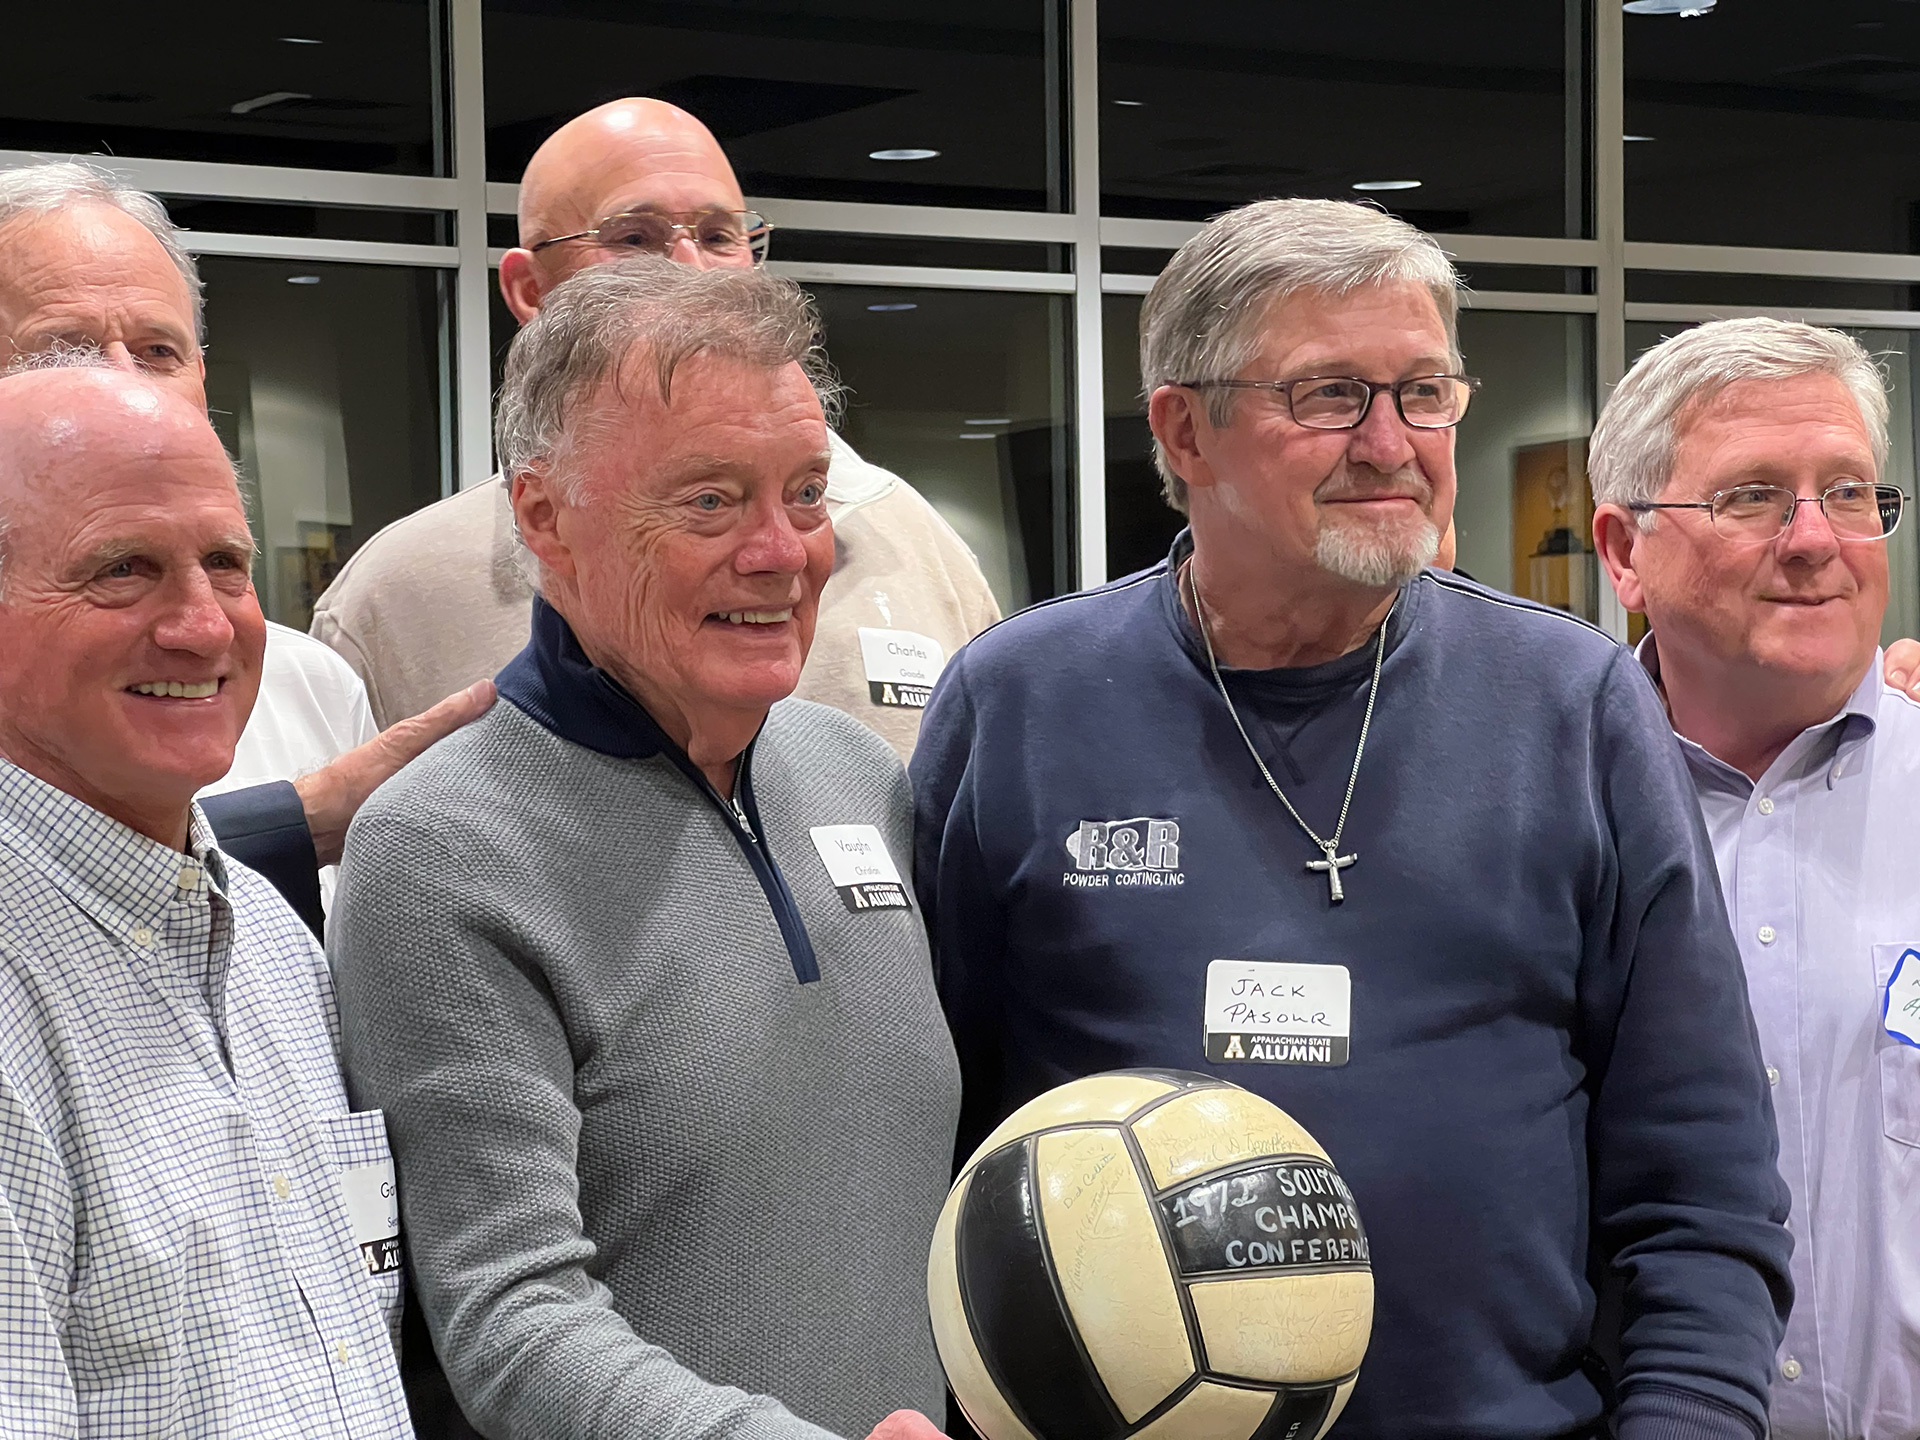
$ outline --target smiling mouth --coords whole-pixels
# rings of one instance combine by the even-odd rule
[[[792,607],[773,610],[740,610],[728,612],[713,612],[707,618],[737,626],[748,625],[778,625],[790,620],[794,613]]]
[[[126,687],[126,692],[153,698],[197,699],[211,698],[219,691],[222,681],[216,679],[198,682],[166,681],[145,682]]]

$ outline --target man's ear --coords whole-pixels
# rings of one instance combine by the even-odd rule
[[[1200,443],[1203,434],[1210,434],[1212,428],[1203,411],[1203,402],[1198,392],[1180,386],[1164,385],[1155,389],[1149,398],[1147,411],[1150,428],[1165,455],[1170,468],[1190,487],[1206,488],[1214,483],[1211,468],[1201,452]]]
[[[1642,533],[1636,515],[1617,504],[1607,503],[1596,507],[1593,520],[1593,536],[1596,551],[1623,608],[1630,612],[1645,613],[1644,587],[1635,566],[1634,547]]]
[[[538,313],[544,296],[537,263],[531,251],[517,247],[507,251],[502,257],[499,269],[499,287],[504,301],[519,323],[524,325]]]
[[[561,521],[564,504],[556,492],[551,475],[542,470],[528,470],[515,474],[510,484],[510,501],[517,533],[546,575],[570,582],[575,578],[575,564],[571,548],[563,534]]]

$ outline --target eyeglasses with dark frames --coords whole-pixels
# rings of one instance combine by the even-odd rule
[[[528,248],[535,252],[563,243],[588,239],[603,249],[667,254],[682,233],[691,238],[700,251],[723,258],[734,258],[747,253],[755,266],[765,262],[773,227],[760,213],[749,211],[709,211],[676,216],[652,210],[632,210],[601,218],[593,228],[544,240]]]
[[[1394,382],[1374,382],[1349,376],[1312,376],[1280,381],[1234,380],[1203,380],[1177,383],[1189,389],[1244,389],[1270,392],[1282,398],[1294,423],[1310,429],[1339,430],[1356,428],[1365,421],[1376,395],[1390,392],[1401,420],[1411,428],[1438,430],[1457,426],[1481,382],[1477,377],[1455,374],[1437,374],[1404,378]]]
[[[1706,501],[1690,502],[1630,501],[1625,508],[1637,514],[1666,509],[1706,510],[1716,532],[1729,539],[1752,544],[1771,543],[1790,528],[1802,505],[1818,504],[1835,538],[1844,542],[1883,541],[1897,530],[1907,497],[1895,486],[1848,479],[1829,484],[1818,496],[1801,497],[1785,487],[1765,485],[1739,486],[1717,492]]]

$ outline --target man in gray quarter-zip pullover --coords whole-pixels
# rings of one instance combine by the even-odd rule
[[[902,768],[884,741],[839,713],[787,697],[803,665],[834,544],[824,504],[828,450],[810,304],[790,283],[757,271],[699,269],[646,259],[591,268],[558,288],[512,347],[496,423],[498,448],[538,588],[529,646],[498,677],[504,705],[376,793],[351,828],[332,934],[351,1086],[387,1111],[418,1293],[456,1398],[486,1436],[823,1440],[824,1432],[930,1440],[932,1414],[944,1398],[923,1300],[926,1251],[949,1175],[959,1080],[907,871],[912,805]]]

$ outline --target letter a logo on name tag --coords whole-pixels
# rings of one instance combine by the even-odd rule
[[[849,911],[910,909],[905,887],[876,826],[851,824],[812,827],[809,832],[830,878]]]
[[[942,645],[926,636],[906,630],[860,627],[858,633],[871,702],[878,706],[923,709],[944,665],[946,657]]]

